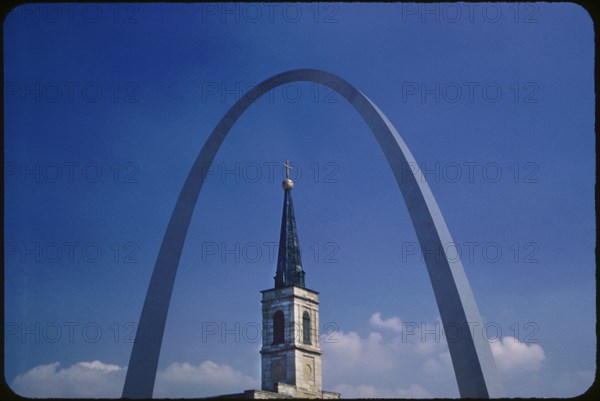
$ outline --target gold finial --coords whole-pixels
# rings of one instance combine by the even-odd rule
[[[286,178],[282,183],[284,190],[289,190],[293,188],[293,182],[289,177],[289,170],[292,169],[291,165],[289,164],[289,160],[286,160],[286,163],[282,165],[285,167],[286,171]]]

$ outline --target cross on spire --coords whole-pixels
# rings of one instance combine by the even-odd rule
[[[289,163],[289,160],[286,160],[286,163],[282,165],[285,167],[286,171],[286,179],[289,179],[289,170],[292,169],[293,169]]]

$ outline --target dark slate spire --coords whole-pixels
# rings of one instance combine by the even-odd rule
[[[305,273],[302,268],[300,249],[294,213],[291,191],[293,187],[293,182],[289,177],[290,164],[286,160],[286,178],[282,184],[284,191],[284,199],[277,265],[277,269],[275,279],[275,288],[281,288],[293,286],[305,287],[304,280]]]

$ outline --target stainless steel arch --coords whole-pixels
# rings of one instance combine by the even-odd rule
[[[212,132],[195,161],[187,177],[167,227],[156,262],[143,307],[125,381],[123,392],[123,398],[151,398],[153,391],[163,334],[175,278],[185,238],[194,209],[208,169],[230,129],[247,108],[258,98],[277,86],[296,81],[309,81],[327,86],[347,99],[367,123],[378,142],[393,172],[405,201],[422,250],[429,250],[423,253],[444,328],[461,397],[496,398],[504,395],[490,347],[482,335],[476,333],[482,326],[479,312],[461,262],[451,261],[445,253],[445,245],[453,242],[440,210],[427,183],[423,180],[414,158],[405,143],[389,120],[370,99],[345,80],[331,73],[312,69],[298,69],[285,72],[269,78],[253,88],[237,101],[219,122]]]

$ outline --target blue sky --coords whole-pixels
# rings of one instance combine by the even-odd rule
[[[508,396],[576,396],[591,386],[595,372],[595,272],[593,24],[585,10],[575,4],[256,4],[236,5],[129,4],[25,5],[13,10],[4,20],[5,122],[5,379],[18,393],[33,396],[120,396],[136,325],[163,234],[183,182],[201,146],[224,113],[251,86],[279,72],[296,68],[321,68],[348,80],[376,103],[400,132],[423,171],[448,225],[473,290],[502,379]],[[203,396],[260,387],[259,353],[260,290],[272,288],[276,262],[270,253],[278,239],[283,194],[281,162],[292,161],[295,209],[308,288],[320,291],[324,386],[345,396],[459,397],[427,272],[403,199],[379,147],[363,121],[339,95],[315,84],[299,83],[280,87],[254,104],[236,124],[218,154],[194,214],[182,256],[161,353],[155,396]]]

